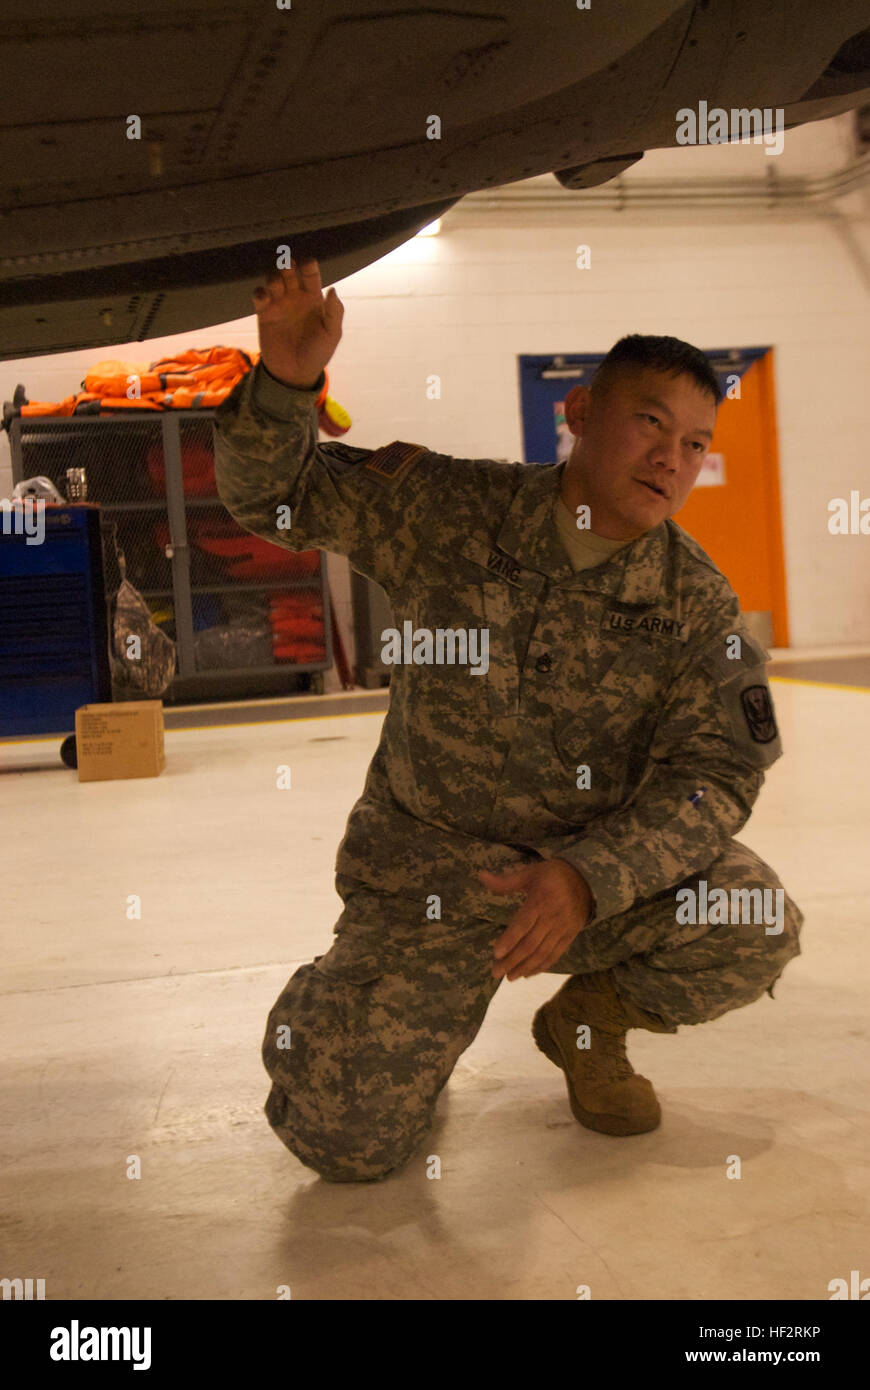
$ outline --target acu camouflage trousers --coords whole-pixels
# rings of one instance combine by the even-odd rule
[[[490,920],[429,921],[422,903],[374,891],[355,880],[337,876],[336,885],[345,907],[336,925],[332,949],[296,970],[270,1012],[261,1055],[273,1083],[265,1108],[268,1121],[285,1145],[304,1163],[329,1181],[369,1181],[383,1178],[406,1163],[430,1129],[437,1099],[463,1051],[471,1046],[500,982],[492,979],[493,941],[504,928]],[[618,915],[595,923],[582,932],[550,972],[568,975],[610,969],[618,990],[671,1025],[697,1024],[753,1002],[769,991],[790,959],[800,954],[799,935],[804,915],[782,889],[781,931],[768,931],[759,921],[718,925],[676,922],[678,888],[705,889],[769,889],[771,903],[782,886],[774,871],[747,847],[733,840],[708,869]]]

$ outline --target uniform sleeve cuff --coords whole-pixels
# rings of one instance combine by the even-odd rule
[[[289,421],[298,418],[300,407],[308,403],[313,407],[325,379],[323,371],[312,388],[305,390],[289,386],[271,375],[260,360],[254,369],[252,390],[255,403],[266,414],[278,420]]]
[[[594,900],[594,909],[589,921],[596,923],[626,911],[634,903],[634,898],[627,899],[618,889],[617,861],[607,862],[611,857],[607,851],[604,864],[596,860],[594,853],[590,853],[591,845],[585,841],[574,848],[560,849],[554,857],[561,858],[570,864],[586,881]]]

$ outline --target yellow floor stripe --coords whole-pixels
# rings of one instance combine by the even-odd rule
[[[213,724],[197,726],[190,726],[176,729],[170,728],[165,729],[167,733],[181,732],[206,731],[212,729],[262,726],[279,723],[298,723],[334,719],[378,715],[385,716],[387,710],[364,710],[326,715],[295,716],[289,719],[241,721],[225,724]]]
[[[792,678],[777,676],[769,676],[770,683],[779,683],[806,686],[827,689],[848,691],[869,694],[870,690],[869,686],[836,684],[819,681],[797,678]]]
[[[239,721],[223,724],[214,723],[176,728],[166,727],[165,733],[204,731],[211,729],[249,727],[281,723],[298,723],[332,719],[378,715],[385,716],[386,710],[364,710],[305,716],[296,716],[286,719]],[[54,735],[36,736],[24,739],[0,739],[0,746],[22,746],[50,742],[62,741],[67,735],[61,731]]]

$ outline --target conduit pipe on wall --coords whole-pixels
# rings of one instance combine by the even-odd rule
[[[814,212],[870,185],[870,151],[835,170],[816,176],[779,176],[772,161],[764,176],[745,178],[660,179],[625,174],[599,187],[583,190],[571,190],[536,179],[503,186],[496,190],[468,194],[444,216],[447,225],[481,215],[502,217],[515,211],[576,214],[596,211],[621,212],[642,209],[702,210],[727,208],[742,212],[781,208]]]

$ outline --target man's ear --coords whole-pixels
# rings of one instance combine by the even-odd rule
[[[591,397],[590,387],[578,384],[571,388],[565,397],[564,406],[564,411],[566,423],[572,434],[578,437],[582,435],[585,422],[588,414]]]

